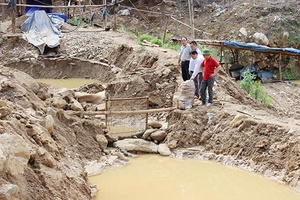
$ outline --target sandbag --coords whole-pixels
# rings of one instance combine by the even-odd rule
[[[192,108],[194,99],[195,89],[195,85],[193,80],[188,80],[180,84],[179,89],[179,97],[178,108],[183,110]]]

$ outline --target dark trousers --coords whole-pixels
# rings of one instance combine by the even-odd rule
[[[181,63],[182,77],[184,81],[188,80],[190,79],[189,70],[189,61],[182,61]]]
[[[209,96],[208,103],[213,103],[213,87],[215,79],[215,77],[214,79],[213,77],[208,80],[202,80],[200,92],[201,92],[201,96],[202,104],[205,104],[206,102],[206,91],[208,87],[208,92]]]
[[[196,95],[198,99],[199,98],[201,93],[200,92],[200,88],[203,76],[202,77],[202,72],[198,73],[194,79],[195,91],[195,97]],[[191,74],[193,73],[191,70]]]

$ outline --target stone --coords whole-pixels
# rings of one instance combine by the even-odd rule
[[[108,141],[108,142],[112,143],[118,141],[118,136],[116,136],[112,135],[108,133],[106,134],[105,135],[105,136]]]
[[[152,121],[148,123],[148,126],[151,126],[153,128],[158,128],[158,129],[162,127],[162,124],[158,122],[154,121]]]
[[[44,120],[44,123],[45,127],[52,136],[54,129],[54,122],[55,124],[53,117],[51,115],[47,115]]]
[[[0,135],[0,146],[2,161],[4,161],[3,166],[4,166],[4,170],[10,174],[11,176],[16,177],[20,174],[24,174],[24,170],[27,166],[30,156],[30,148],[23,138],[20,136],[16,134],[14,134],[4,133]]]
[[[269,40],[265,34],[256,32],[253,36],[253,39],[255,43],[262,45],[269,45]]]
[[[152,142],[146,141],[142,139],[123,139],[125,140],[120,140],[114,143],[113,146],[129,152],[136,152],[153,153],[157,153],[158,149],[158,145]]]
[[[101,149],[103,149],[103,150],[107,148],[108,142],[108,141],[105,136],[101,134],[97,134],[96,137],[96,139],[98,143],[99,144]]]
[[[73,99],[72,98],[72,102],[70,108],[75,111],[83,111],[84,110],[82,106],[77,100]]]
[[[129,16],[130,14],[130,13],[129,9],[125,9],[118,11],[118,15],[123,16]]]
[[[37,82],[37,81],[27,74],[23,72],[19,71],[14,71],[13,74],[14,78],[17,80],[20,85],[24,86],[24,85],[30,89],[35,93],[38,93],[39,92],[39,88],[40,88],[38,83]]]
[[[57,108],[60,109],[65,109],[67,106],[67,102],[65,100],[58,97],[56,97],[52,99],[52,106]]]
[[[166,145],[168,144],[162,143],[164,144],[159,144],[158,147],[158,151],[161,155],[166,156],[172,155],[171,154],[171,152],[168,146]]]
[[[166,131],[159,130],[154,132],[149,136],[154,140],[157,140],[158,142],[162,142],[165,138],[167,134],[166,135]]]
[[[157,131],[157,129],[149,129],[145,131],[142,136],[143,139],[147,139],[153,132]]]
[[[6,107],[0,107],[0,119],[3,119],[7,116],[11,114],[11,109],[10,108],[5,106]]]
[[[2,100],[0,100],[0,107],[4,107],[7,106],[7,102]]]
[[[17,196],[18,194],[19,189],[17,185],[11,184],[1,184],[0,187],[0,199],[2,200],[19,199]]]
[[[90,103],[101,104],[105,99],[105,91],[101,91],[103,92],[99,92],[95,94],[91,94],[84,92],[75,92],[75,96],[78,100],[80,102],[86,102]]]
[[[244,119],[244,116],[237,114],[239,115],[236,115],[230,123],[230,126],[233,128],[235,128],[239,126],[243,123]]]
[[[240,28],[239,32],[245,36],[246,38],[248,35],[247,30],[243,27],[241,28]]]
[[[52,168],[54,167],[56,162],[54,158],[52,157],[50,153],[46,152],[44,156],[43,155],[43,159],[42,163],[46,166]]]
[[[51,96],[49,92],[44,88],[41,88],[37,93],[37,95],[40,99],[44,101],[49,98],[51,98]]]

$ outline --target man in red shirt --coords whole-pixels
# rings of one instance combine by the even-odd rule
[[[204,50],[203,51],[203,55],[205,59],[202,63],[203,71],[203,78],[200,89],[201,95],[202,105],[205,105],[206,103],[206,89],[208,88],[209,99],[208,100],[208,106],[212,106],[213,100],[213,87],[215,79],[215,77],[220,69],[219,64],[215,59],[211,57],[211,53],[210,50],[206,49]]]

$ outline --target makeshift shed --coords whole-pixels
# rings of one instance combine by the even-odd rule
[[[226,41],[206,40],[202,40],[198,39],[197,42],[204,45],[215,46],[220,47],[221,49],[221,62],[222,62],[225,48],[227,48],[232,52],[234,59],[234,60],[237,64],[239,61],[239,52],[242,50],[255,52],[273,54],[279,54],[279,63],[281,62],[282,56],[283,55],[294,56],[296,57],[298,61],[298,65],[300,65],[300,51],[299,49],[289,48],[274,48],[256,44],[257,43],[248,43],[234,42]],[[282,66],[280,63],[278,67],[279,71],[280,80],[282,80]],[[225,66],[226,72],[229,73],[228,66],[229,63],[223,63]],[[299,67],[300,69],[300,66],[296,66]]]

